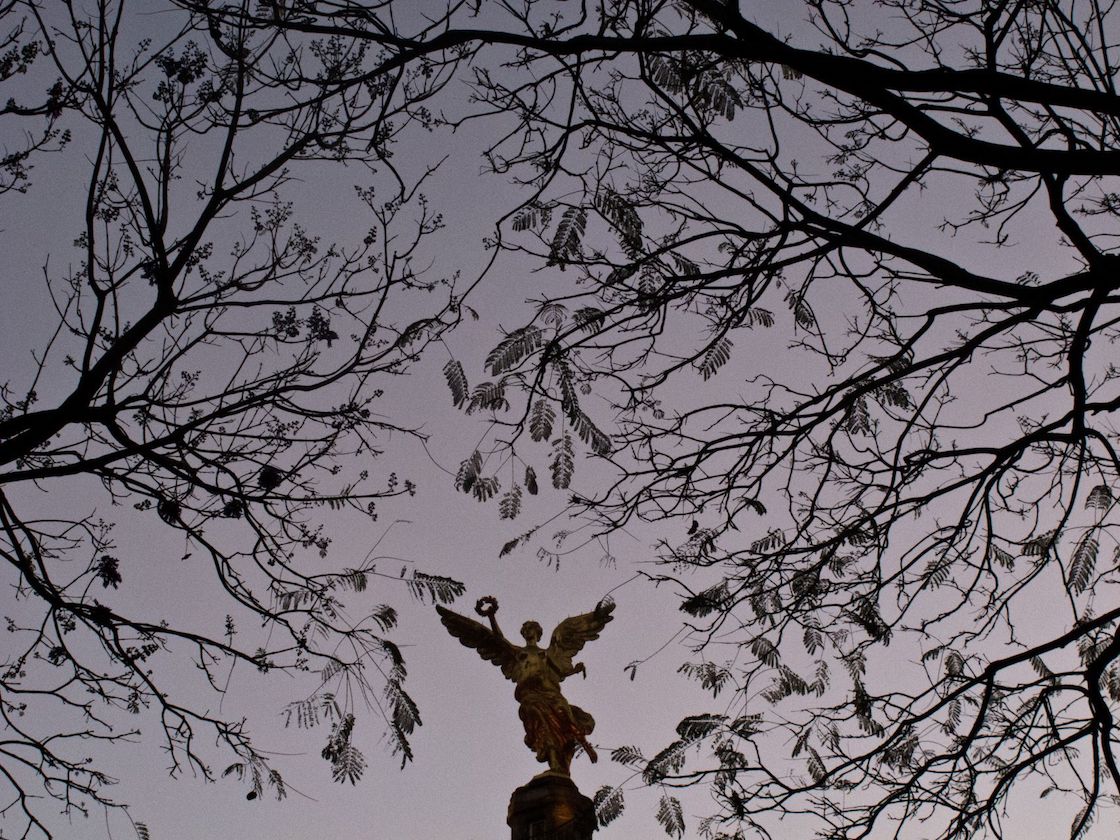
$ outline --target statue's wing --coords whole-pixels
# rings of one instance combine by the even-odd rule
[[[501,668],[504,675],[513,680],[513,667],[516,657],[516,647],[501,635],[494,632],[477,621],[437,605],[436,609],[440,616],[441,621],[451,634],[465,646],[475,649],[484,660],[492,662]]]
[[[552,633],[548,650],[548,655],[555,665],[565,671],[572,669],[572,659],[584,646],[587,642],[598,638],[600,631],[614,618],[611,614],[616,606],[612,599],[606,598],[598,603],[592,612],[570,617],[560,622]]]

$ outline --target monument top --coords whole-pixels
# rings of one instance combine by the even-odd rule
[[[515,645],[504,636],[495,618],[498,607],[495,597],[487,596],[477,602],[475,609],[479,615],[488,619],[490,627],[440,606],[436,607],[442,622],[449,632],[465,646],[475,649],[483,659],[498,666],[505,677],[515,683],[514,695],[519,704],[519,715],[525,730],[524,742],[534,753],[537,760],[548,764],[549,771],[541,776],[568,776],[577,745],[584,749],[594,763],[598,758],[587,738],[594,728],[594,718],[582,709],[568,702],[560,690],[560,682],[578,672],[586,678],[586,666],[573,663],[573,658],[587,642],[596,639],[605,625],[613,619],[614,602],[608,599],[599,602],[593,611],[565,619],[554,629],[547,649],[538,646],[544,632],[537,621],[526,621],[520,629],[525,645]]]
[[[515,790],[510,800],[507,819],[511,832],[511,840],[589,840],[597,826],[594,805],[589,798],[580,793],[569,777],[546,772]]]

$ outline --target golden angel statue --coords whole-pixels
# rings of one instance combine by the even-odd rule
[[[614,602],[604,598],[592,612],[567,618],[554,629],[547,650],[538,646],[543,630],[537,621],[526,621],[520,630],[526,644],[520,647],[506,639],[496,622],[497,600],[488,596],[479,600],[475,608],[477,613],[489,620],[490,627],[440,606],[436,607],[442,622],[449,632],[464,645],[476,649],[483,659],[497,665],[505,676],[516,684],[514,695],[519,704],[519,715],[525,730],[524,742],[535,754],[538,761],[547,763],[551,772],[568,775],[577,744],[583,747],[593,762],[597,761],[596,752],[586,739],[595,726],[590,714],[567,702],[560,690],[560,683],[567,677],[580,672],[586,679],[586,667],[581,663],[574,665],[572,659],[588,641],[596,639],[605,625],[613,619]]]

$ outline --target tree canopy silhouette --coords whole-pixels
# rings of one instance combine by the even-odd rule
[[[463,462],[457,486],[482,498],[497,497],[507,518],[544,468],[601,535],[652,520],[666,534],[654,580],[678,585],[697,658],[681,668],[712,694],[712,711],[683,720],[675,739],[651,758],[628,746],[613,756],[649,783],[667,786],[658,816],[670,836],[685,830],[669,786],[708,784],[719,808],[699,826],[706,837],[770,836],[778,816],[812,814],[821,837],[851,838],[898,830],[903,837],[1001,836],[1007,813],[1055,791],[1077,839],[1120,797],[1115,718],[1120,702],[1117,500],[1117,243],[1120,101],[1115,89],[1120,24],[1113,6],[1091,2],[806,2],[778,28],[745,4],[686,0],[569,5],[525,2],[513,21],[478,35],[507,60],[476,72],[474,91],[486,110],[518,121],[487,153],[492,165],[529,193],[498,245],[537,261],[536,311],[494,347],[478,385],[453,361],[446,371],[454,403],[493,414],[495,436]],[[580,442],[615,477],[581,487],[573,477]],[[623,789],[603,789],[603,818],[620,813]],[[499,487],[511,461],[522,480]],[[532,529],[502,551],[533,539]]]
[[[664,793],[657,816],[670,836],[686,831],[673,786],[708,784],[718,807],[699,827],[712,838],[767,836],[779,818],[797,814],[832,839],[920,831],[925,837],[1001,836],[1006,815],[1025,800],[1054,795],[1078,839],[1120,795],[1115,716],[1120,700],[1117,576],[1117,371],[1109,352],[1117,336],[1117,178],[1120,174],[1117,13],[1112,5],[1068,0],[807,0],[775,21],[743,3],[696,0],[451,4],[409,30],[400,3],[315,0],[234,4],[179,0],[233,75],[286,94],[249,109],[234,85],[218,97],[239,119],[218,122],[217,134],[256,130],[294,150],[259,179],[226,161],[217,171],[245,188],[203,184],[201,202],[256,198],[288,160],[376,154],[393,118],[425,123],[436,88],[462,70],[473,95],[438,120],[492,130],[485,160],[524,191],[521,209],[502,219],[494,250],[530,272],[534,312],[496,343],[480,375],[454,359],[444,368],[454,404],[493,423],[493,436],[464,458],[454,483],[512,520],[545,476],[602,535],[649,521],[666,536],[654,580],[677,585],[697,656],[681,669],[714,697],[649,758],[635,745],[611,756]],[[257,487],[219,481],[224,460],[175,461],[201,430],[190,425],[116,438],[117,400],[70,414],[90,393],[113,395],[114,371],[140,345],[127,343],[180,316],[127,318],[113,353],[92,336],[75,397],[39,419],[64,424],[44,437],[27,397],[13,397],[7,437],[34,443],[18,467],[43,480],[77,458],[112,488],[143,494],[179,528],[236,488],[244,508],[267,505],[305,474],[246,433],[240,458]],[[133,167],[114,151],[112,189],[90,191],[95,210],[122,188],[144,234],[131,282],[149,283],[156,308],[185,277],[203,236],[168,239],[159,193],[140,189],[163,170]],[[269,301],[281,337],[318,347],[343,332],[332,309],[328,326]],[[120,369],[148,382],[160,416],[180,367],[137,361]],[[177,51],[166,100],[186,104],[175,85],[196,85],[192,59]],[[411,355],[399,329],[368,375]],[[603,823],[622,812],[622,786],[596,796]],[[258,390],[236,387],[202,407],[219,414]],[[594,484],[580,485],[579,450],[601,459]],[[57,606],[103,630],[101,606]],[[277,404],[312,425],[325,417],[286,397]],[[77,532],[38,526],[36,540],[58,544]],[[18,554],[31,537],[9,537],[17,570],[37,568]],[[293,57],[273,64],[245,51],[268,47]],[[99,100],[71,84],[64,89],[88,110]],[[125,83],[106,101],[126,105],[135,87]],[[321,307],[311,292],[285,304]],[[180,413],[199,404],[182,389]],[[105,149],[128,145],[110,130]],[[118,84],[112,72],[85,87]],[[501,550],[530,542],[533,528]],[[103,107],[91,123],[112,126]]]
[[[345,516],[370,527],[380,500],[413,495],[413,481],[377,466],[385,434],[413,435],[382,389],[460,317],[455,271],[433,264],[427,241],[443,224],[420,190],[437,162],[397,167],[390,161],[397,141],[430,125],[423,103],[446,84],[458,59],[448,54],[417,67],[390,49],[373,56],[361,43],[327,40],[308,45],[163,5],[122,3],[3,3],[0,14],[6,37],[0,62],[5,137],[14,141],[0,163],[6,224],[35,202],[41,177],[58,186],[53,239],[7,250],[5,372],[0,389],[0,555],[15,602],[5,606],[8,635],[0,678],[0,803],[10,836],[51,836],[49,814],[120,803],[108,790],[104,745],[160,731],[172,772],[240,777],[249,797],[285,791],[284,781],[252,742],[245,721],[216,702],[236,672],[310,672],[310,692],[286,709],[292,725],[331,727],[323,753],[337,781],[357,781],[366,763],[351,737],[363,700],[384,720],[389,746],[405,763],[419,715],[404,687],[405,663],[390,634],[397,620],[379,575],[421,600],[449,603],[463,586],[439,575],[377,568],[374,558],[334,558],[329,526]],[[334,244],[320,239],[294,186],[345,163],[362,179],[351,199],[368,217],[365,239]],[[151,594],[188,563],[192,582],[173,609]],[[334,81],[358,66],[372,66],[361,86],[338,87]]]

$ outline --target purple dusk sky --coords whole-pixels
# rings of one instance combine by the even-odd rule
[[[487,354],[503,332],[527,322],[543,289],[569,288],[573,277],[520,255],[500,254],[494,264],[484,241],[525,196],[507,177],[487,173],[481,153],[501,118],[469,122],[459,131],[417,132],[395,150],[395,163],[408,173],[446,156],[424,189],[431,205],[444,214],[445,228],[427,242],[422,257],[436,274],[460,273],[462,286],[483,278],[467,302],[477,312],[401,377],[386,378],[382,404],[391,420],[430,436],[426,446],[405,435],[385,435],[383,454],[368,469],[415,481],[417,494],[379,502],[377,522],[343,514],[332,520],[330,562],[347,568],[371,559],[392,579],[404,568],[449,576],[465,583],[467,592],[451,608],[471,616],[476,598],[496,595],[502,629],[512,638],[523,621],[536,618],[548,632],[567,615],[586,612],[608,593],[616,602],[615,620],[580,654],[589,676],[565,681],[566,697],[595,716],[599,764],[577,755],[571,775],[587,796],[606,785],[626,787],[627,812],[596,835],[604,840],[642,840],[665,835],[654,816],[660,791],[642,786],[641,775],[608,759],[612,748],[636,744],[650,756],[671,740],[681,718],[702,712],[736,713],[734,696],[712,696],[676,672],[694,641],[681,626],[678,591],[650,584],[658,539],[682,541],[679,524],[636,527],[569,552],[588,532],[564,514],[565,493],[541,492],[515,522],[499,520],[496,504],[481,504],[453,487],[454,472],[487,431],[484,421],[454,409],[440,369],[453,355],[478,380]],[[249,840],[421,840],[497,840],[506,836],[505,811],[510,793],[541,769],[524,745],[511,682],[448,635],[431,605],[411,600],[402,581],[385,579],[345,603],[352,616],[390,602],[401,614],[392,636],[406,655],[409,691],[424,721],[412,740],[416,759],[402,771],[382,740],[383,722],[354,697],[359,716],[354,738],[370,765],[357,785],[331,783],[329,766],[318,756],[327,730],[285,726],[284,706],[312,691],[315,679],[257,673],[240,663],[229,672],[227,695],[204,694],[186,654],[179,660],[184,696],[221,704],[221,713],[246,718],[254,744],[271,756],[290,787],[287,799],[246,801],[244,785],[222,777],[212,784],[190,774],[169,780],[166,755],[148,714],[114,722],[140,729],[132,743],[90,750],[120,782],[111,792],[157,840],[232,836]],[[72,142],[60,153],[36,157],[30,191],[1,197],[0,245],[6,258],[0,281],[0,382],[27,383],[35,352],[57,321],[42,277],[74,266],[94,137],[77,125]],[[144,606],[150,615],[201,627],[219,626],[229,609],[199,572],[199,556],[179,533],[153,519],[122,517],[114,538],[132,561],[119,597]],[[355,188],[379,178],[357,167],[320,163],[293,168],[293,217],[325,242],[352,243],[364,236],[369,222]],[[783,345],[742,339],[743,353],[714,379],[676,387],[670,397],[682,406],[718,395],[744,396],[746,374],[807,364]],[[1019,248],[1000,253],[986,270],[1001,275],[1064,270],[1068,260],[1049,219],[1018,226]],[[894,212],[914,241],[947,242],[937,224],[972,197],[949,182],[901,204]],[[20,491],[40,516],[109,513],[110,500],[91,479]],[[61,838],[134,840],[127,814],[95,808],[87,817],[54,815],[50,823]],[[743,1],[743,12],[781,36],[814,44],[803,5],[775,0]],[[129,3],[121,42],[131,44],[172,31],[179,14],[164,0]],[[1069,831],[1043,804],[1006,816],[1007,837],[1064,837]],[[682,790],[688,840],[698,840],[697,822],[714,808],[705,789]],[[911,675],[920,651],[901,643],[870,667],[883,675],[895,669]],[[612,477],[607,465],[581,464],[573,489],[591,495]],[[440,107],[463,114],[472,108],[466,83],[456,81],[443,92]],[[10,571],[0,596],[0,616],[24,612]],[[961,235],[958,254],[976,264],[992,259],[984,246]],[[500,558],[501,545],[543,521],[537,539]],[[824,166],[820,149],[807,138],[797,149],[805,167]],[[783,840],[806,837],[806,825],[791,817],[774,836]],[[4,88],[4,96],[41,87],[46,70]],[[37,390],[44,403],[64,392],[66,384],[43,381]],[[175,200],[188,209],[194,192],[187,171]],[[238,237],[240,219],[214,237],[226,247]],[[1085,838],[1099,840],[1115,836],[1115,825],[1097,825]],[[213,151],[202,137],[191,148],[201,162]],[[401,3],[403,18],[420,15],[422,4]],[[0,817],[0,840],[15,835]],[[1038,603],[1040,628],[1050,618]],[[633,679],[624,669],[641,661]],[[222,375],[218,361],[205,375]]]

